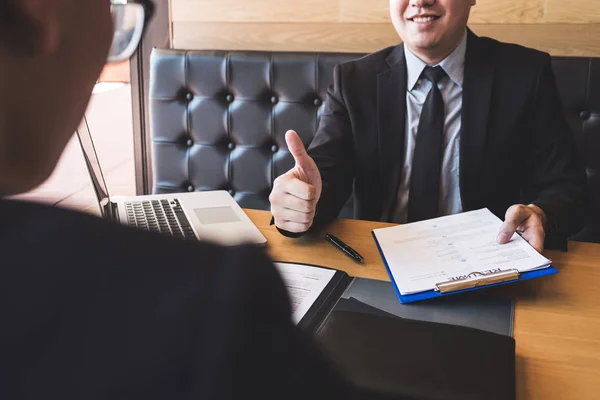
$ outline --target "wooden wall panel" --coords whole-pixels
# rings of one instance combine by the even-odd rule
[[[340,0],[340,22],[349,23],[391,23],[389,11],[389,0],[369,0],[369,6],[367,7],[364,0]]]
[[[284,51],[363,52],[368,52],[374,49],[385,47],[391,44],[399,43],[398,35],[391,24],[375,24],[353,23],[340,24],[318,23],[274,23],[270,24],[250,23],[241,24],[233,23],[180,23],[175,25],[174,30],[175,41],[172,45],[176,48],[196,48],[246,50],[263,50],[268,42],[268,50]]]
[[[398,43],[399,39],[390,21],[388,0],[301,0],[171,0],[173,48],[202,49],[369,52]],[[478,0],[472,11],[469,26],[478,34],[547,51],[554,55],[581,56],[600,56],[600,4],[599,0]]]
[[[478,0],[476,5],[472,7],[471,12],[470,23],[477,24],[534,24],[543,22],[544,12],[544,6],[547,0]],[[569,0],[572,1],[580,1],[578,0]]]
[[[472,7],[471,13],[470,22],[476,24],[488,23],[501,24],[512,24],[539,23],[543,22],[544,16],[544,6],[547,0],[478,0],[476,6]],[[356,22],[377,23],[390,22],[389,7],[389,0],[370,0],[367,7],[365,0],[340,0],[340,22]]]
[[[245,50],[308,51],[368,52],[399,43],[399,38],[391,24],[346,23],[337,25],[325,23],[300,24],[296,23],[287,24],[283,23],[266,24],[256,23],[188,23],[177,23],[174,27],[174,48],[183,48]],[[471,28],[477,35],[494,37],[502,41],[517,43],[530,47],[534,47],[555,55],[576,56],[594,54],[600,55],[600,25],[558,24],[528,25],[497,25],[471,24]]]
[[[339,22],[339,8],[338,0],[299,0],[295,1],[283,0],[172,0],[172,6],[171,13],[173,21],[220,22],[261,22],[265,23],[290,22],[330,22],[335,23]]]
[[[546,0],[546,6],[544,18],[544,21],[550,23],[567,21],[571,23],[600,23],[600,0]]]
[[[541,50],[557,56],[600,56],[600,25],[562,24],[536,24],[514,25],[502,25],[489,24],[485,25],[472,25],[471,27],[475,33],[481,36],[489,36],[505,42],[516,43]]]

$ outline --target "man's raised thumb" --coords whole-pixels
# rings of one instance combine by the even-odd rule
[[[304,168],[307,164],[307,160],[309,157],[306,151],[303,143],[297,133],[292,130],[286,132],[285,138],[287,146],[295,161],[297,167]]]

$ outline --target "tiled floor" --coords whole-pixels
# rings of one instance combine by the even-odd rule
[[[135,195],[135,182],[130,85],[120,84],[102,83],[97,85],[86,114],[91,132],[109,190],[111,196],[118,195]],[[77,138],[74,136],[68,144],[55,170],[49,179],[31,192],[16,196],[18,198],[47,203],[94,213],[98,212],[97,202]]]

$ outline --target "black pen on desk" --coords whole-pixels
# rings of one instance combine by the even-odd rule
[[[330,242],[336,247],[352,258],[356,261],[363,263],[364,261],[363,257],[357,252],[338,238],[336,236],[326,233],[326,239]]]

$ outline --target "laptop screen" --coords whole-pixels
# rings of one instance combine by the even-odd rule
[[[93,141],[91,135],[86,117],[85,115],[76,132],[78,138],[80,143],[86,164],[98,201],[103,216],[110,216],[111,210],[108,189],[105,181],[103,175]]]

